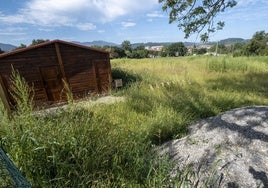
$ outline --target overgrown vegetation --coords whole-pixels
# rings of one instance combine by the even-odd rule
[[[18,105],[18,113],[14,113],[10,120],[1,104],[0,107],[0,129],[1,147],[4,149],[34,187],[163,187],[173,185],[191,185],[186,176],[196,177],[186,170],[173,179],[169,179],[168,175],[172,167],[165,158],[160,158],[152,152],[155,146],[174,138],[179,138],[187,134],[187,127],[191,121],[215,115],[230,109],[244,106],[259,105],[268,105],[268,57],[242,57],[238,58],[226,57],[184,57],[182,58],[167,58],[134,60],[128,59],[120,59],[112,61],[113,72],[118,78],[122,76],[127,86],[112,94],[125,96],[126,100],[115,104],[96,104],[92,106],[79,106],[72,103],[64,110],[59,110],[50,115],[38,116],[32,112],[31,103],[23,101],[28,94],[28,89],[20,90],[22,96],[16,99],[22,106]],[[26,88],[23,83],[19,88]],[[205,181],[203,185],[210,186]]]

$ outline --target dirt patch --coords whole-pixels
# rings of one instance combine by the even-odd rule
[[[73,105],[78,108],[89,108],[94,105],[101,104],[111,104],[119,102],[124,102],[125,100],[125,98],[124,97],[108,96],[103,96],[105,97],[91,98],[86,100],[78,101],[80,102],[75,102]],[[35,115],[39,116],[48,115],[56,112],[60,112],[67,109],[68,108],[68,104],[60,106],[59,106],[47,109],[41,110],[35,112]]]

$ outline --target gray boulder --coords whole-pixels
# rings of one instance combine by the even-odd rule
[[[174,180],[178,176],[178,172],[187,167],[191,167],[192,172],[198,172],[197,176],[192,176],[188,181],[190,187],[203,187],[205,182],[209,179],[216,179],[212,185],[210,181],[210,187],[239,187],[248,188],[261,187],[268,188],[268,106],[255,106],[236,109],[227,112],[217,116],[195,122],[190,127],[190,134],[184,138],[171,141],[160,146],[157,150],[161,155],[168,155],[171,160],[176,164],[173,170],[170,174],[170,178]]]

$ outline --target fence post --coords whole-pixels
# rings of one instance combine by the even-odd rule
[[[27,181],[22,175],[20,171],[16,168],[12,161],[11,161],[2,149],[0,147],[0,187],[7,187],[26,188],[31,188],[31,186]]]

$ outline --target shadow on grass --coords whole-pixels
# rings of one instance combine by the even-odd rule
[[[160,144],[173,138],[179,138],[183,136],[187,133],[187,126],[193,121],[209,117],[214,116],[225,111],[240,107],[254,105],[260,105],[257,100],[251,99],[252,95],[260,96],[262,99],[268,92],[268,84],[266,80],[268,73],[245,73],[247,74],[240,77],[236,76],[228,76],[217,78],[207,80],[206,84],[202,84],[192,81],[185,83],[163,83],[156,85],[154,85],[143,82],[136,87],[131,88],[128,93],[128,106],[132,110],[140,114],[147,116],[152,119],[149,123],[145,123],[149,127],[154,126],[150,129],[151,141],[156,144]]]
[[[115,79],[122,79],[123,85],[122,89],[123,88],[129,87],[131,84],[142,80],[141,76],[138,75],[132,72],[125,70],[124,70],[120,68],[115,68],[113,69],[112,70],[112,78]]]
[[[267,80],[268,76],[268,72],[266,73],[248,73],[243,76],[239,77],[235,76],[221,77],[222,78],[212,79],[207,81],[207,84],[210,89],[217,90],[217,89],[222,90],[228,90],[247,93],[249,92],[253,92],[260,96],[264,97],[268,97],[268,84]]]
[[[214,116],[216,112],[214,110],[211,106],[210,98],[208,98],[204,92],[200,88],[202,87],[197,83],[193,83],[189,86],[182,87],[179,83],[171,84],[158,85],[151,89],[143,83],[141,83],[145,85],[139,85],[139,87],[133,87],[128,94],[128,98],[127,105],[134,111],[138,113],[148,117],[144,123],[147,126],[149,134],[149,138],[152,143],[158,145],[163,143],[171,139],[176,138],[180,138],[186,135],[188,131],[187,127],[191,121],[207,117]],[[231,100],[230,103],[234,103]]]
[[[174,97],[170,97],[169,105],[175,110],[178,112],[182,112],[186,115],[187,114],[191,114],[191,115],[194,119],[198,119],[207,117],[215,115],[215,113],[211,107],[210,99],[208,98],[202,90],[200,85],[197,83],[192,83],[192,86],[190,87],[179,90],[177,93],[173,93]]]

